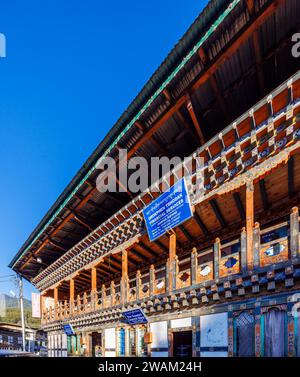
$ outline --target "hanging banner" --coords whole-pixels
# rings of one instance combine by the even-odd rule
[[[170,230],[192,217],[192,211],[188,192],[185,179],[183,178],[174,184],[169,190],[165,192],[159,197],[148,205],[143,211],[143,215],[145,220],[147,230],[150,241],[153,241],[161,236]]]
[[[33,293],[31,294],[32,300],[32,317],[35,318],[41,318],[41,305],[40,294],[31,292]]]

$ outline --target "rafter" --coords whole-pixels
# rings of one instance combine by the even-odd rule
[[[200,142],[200,145],[203,145],[205,142],[204,136],[199,122],[197,114],[195,112],[191,97],[189,96],[191,95],[187,95],[187,105],[186,105],[192,120],[194,126]]]
[[[216,199],[213,199],[210,201],[209,202],[221,226],[223,227],[227,226],[227,224],[220,210],[217,202]]]
[[[234,192],[236,193],[233,193],[233,197],[237,208],[239,212],[241,220],[244,221],[245,219],[245,212],[243,204],[239,193],[238,192]]]

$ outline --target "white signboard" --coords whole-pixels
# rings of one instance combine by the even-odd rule
[[[105,329],[105,357],[115,357],[116,355],[116,333],[115,328],[107,328],[109,329]]]
[[[150,328],[153,335],[153,340],[151,346],[151,356],[154,357],[168,357],[168,330],[167,321],[164,321],[160,322],[155,322],[150,324]]]
[[[201,342],[200,346],[201,350],[201,356],[209,356],[220,357],[228,355],[228,317],[227,313],[218,313],[216,314],[205,315],[200,317],[200,326]]]
[[[41,307],[40,294],[36,293],[32,293],[32,317],[35,318],[41,318]]]

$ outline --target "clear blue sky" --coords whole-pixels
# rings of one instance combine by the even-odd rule
[[[7,57],[0,60],[0,207],[0,276],[12,273],[7,265],[40,220],[121,114],[200,12],[207,0],[153,0],[149,1],[133,0],[122,1],[82,0],[0,0],[0,32],[5,34],[7,41]],[[0,282],[0,292],[10,292],[14,285]],[[25,296],[29,297],[33,287],[25,283]]]

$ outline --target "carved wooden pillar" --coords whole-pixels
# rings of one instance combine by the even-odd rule
[[[127,250],[123,249],[122,252],[122,272],[121,291],[121,303],[124,304],[127,302],[128,294],[128,259]]]
[[[95,310],[96,306],[97,300],[96,294],[97,296],[97,269],[96,267],[92,267],[91,272],[91,300],[92,306]]]
[[[168,269],[168,290],[171,291],[176,288],[176,270],[175,268],[176,264],[174,263],[176,259],[176,234],[172,233],[169,238],[169,250]]]
[[[214,278],[215,280],[219,279],[219,267],[221,256],[221,248],[220,239],[218,238],[216,238],[213,248],[214,252]]]
[[[198,259],[197,248],[194,247],[192,250],[191,257],[191,281],[192,285],[198,284],[197,283],[197,277],[198,263]]]
[[[254,188],[253,181],[248,181],[246,184],[246,223],[247,245],[247,268],[250,270],[254,269],[253,268],[253,236],[254,214]]]
[[[242,228],[241,237],[241,271],[243,272],[247,270],[247,239],[246,228],[244,227]]]
[[[102,284],[101,292],[102,304],[102,308],[105,308],[106,304],[106,291],[105,284]]]
[[[291,256],[292,260],[298,259],[300,255],[299,252],[299,212],[298,207],[293,207],[292,212],[290,216],[290,244]]]
[[[149,276],[149,291],[150,297],[153,296],[154,292],[155,275],[155,271],[153,263],[150,267]]]
[[[141,296],[142,283],[141,280],[141,274],[140,270],[138,270],[136,276],[136,296],[137,300],[139,300]]]
[[[111,297],[111,306],[113,307],[115,304],[115,285],[114,281],[111,281],[110,289]]]
[[[259,267],[260,263],[260,225],[257,221],[254,226],[253,235],[253,262],[255,268]]]
[[[75,285],[74,278],[71,278],[70,281],[70,313],[73,314],[74,303],[75,293]]]
[[[54,290],[54,315],[55,319],[58,319],[58,287],[55,287]]]

